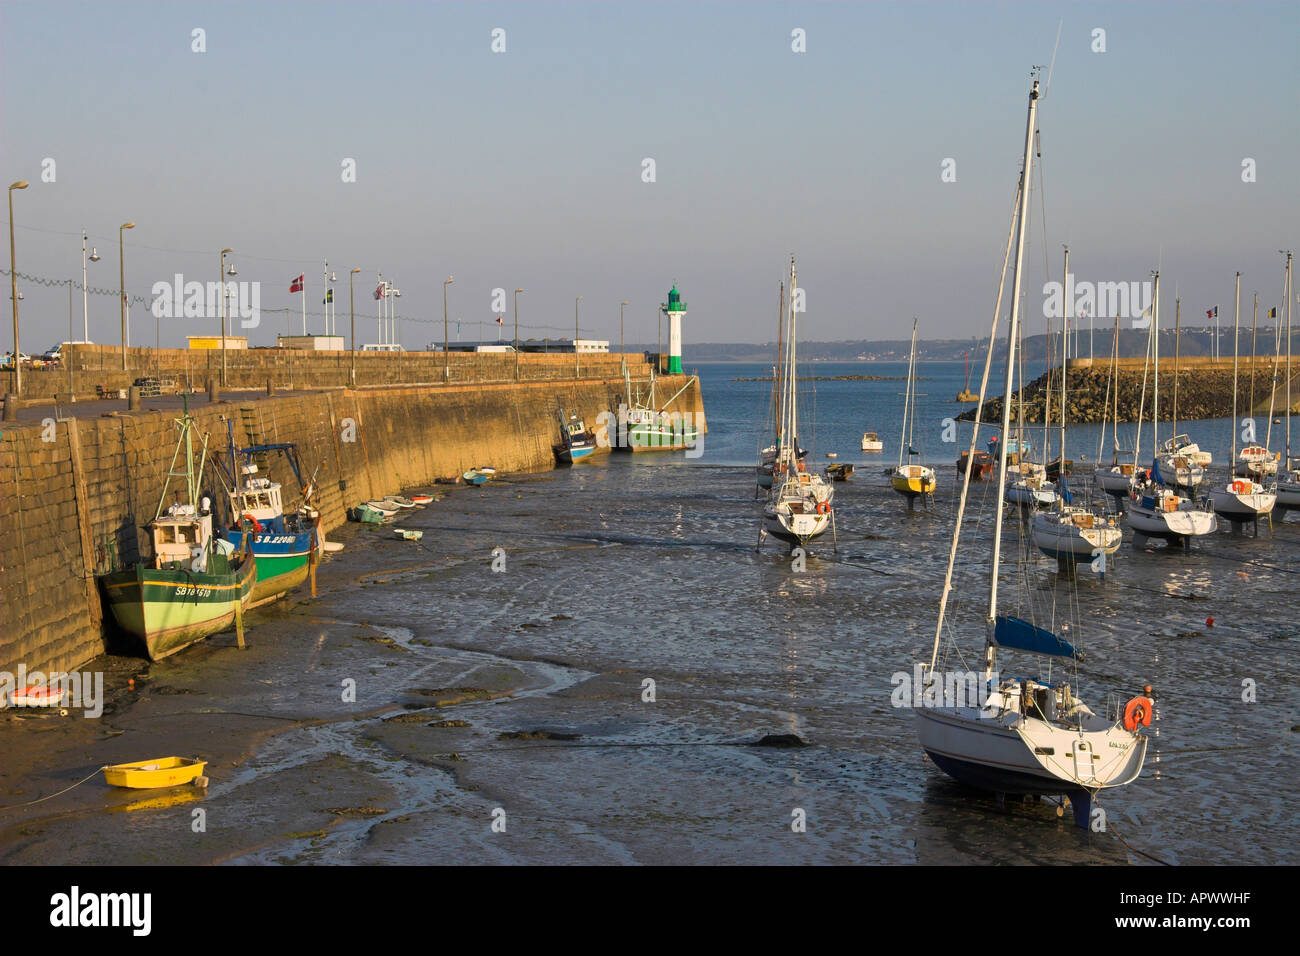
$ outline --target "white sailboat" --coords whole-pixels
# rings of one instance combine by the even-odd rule
[[[1059,456],[1060,470],[1055,489],[1060,499],[1050,510],[1034,514],[1031,529],[1035,545],[1045,554],[1063,565],[1096,559],[1099,555],[1114,555],[1122,541],[1122,532],[1113,518],[1094,513],[1091,508],[1075,504],[1068,486],[1066,443],[1067,378],[1066,335],[1062,334]],[[1068,249],[1066,271],[1068,277]]]
[[[911,461],[912,457],[920,455],[913,446],[916,403],[915,380],[917,321],[914,317],[904,409],[897,466],[890,475],[892,488],[906,498],[910,511],[919,497],[925,505],[929,503],[938,482],[933,468]]]
[[[1270,515],[1276,503],[1276,494],[1249,477],[1231,478],[1225,487],[1215,487],[1211,493],[1211,502],[1215,514],[1229,521],[1234,531],[1240,531],[1245,523],[1251,523],[1258,533],[1258,519]],[[1234,335],[1233,409],[1232,422],[1232,454],[1230,460],[1236,460],[1238,359],[1237,336],[1239,324],[1240,288],[1240,272],[1236,272],[1235,284]]]
[[[1100,466],[1094,469],[1094,481],[1101,490],[1115,499],[1116,511],[1122,509],[1124,500],[1132,494],[1136,484],[1137,468],[1134,462],[1120,462],[1120,454],[1130,454],[1120,448],[1118,434],[1118,366],[1119,318],[1117,313],[1115,321],[1112,348],[1111,374],[1107,387],[1108,392],[1103,407],[1103,418],[1097,458],[1100,462],[1103,456],[1107,418],[1111,418],[1112,462],[1111,466]],[[1136,437],[1140,441],[1140,427]],[[1144,402],[1145,380],[1144,376],[1144,389],[1142,398]]]
[[[1159,538],[1173,545],[1189,546],[1192,538],[1210,534],[1217,530],[1217,519],[1214,513],[1195,500],[1179,495],[1166,482],[1161,469],[1161,461],[1158,456],[1153,459],[1150,478],[1134,490],[1128,502],[1127,511],[1128,522],[1135,532],[1134,545],[1144,546],[1147,538]],[[1153,445],[1158,442],[1159,398],[1159,271],[1152,273],[1153,283],[1151,334],[1153,344],[1150,352],[1154,357],[1153,405]],[[1141,431],[1141,412],[1137,429]]]
[[[965,700],[965,685],[943,678],[938,667],[948,601],[971,477],[964,477],[930,662],[926,671],[927,691],[917,712],[918,741],[933,762],[950,775],[973,786],[999,794],[1036,794],[1062,797],[1072,804],[1076,824],[1086,827],[1091,823],[1091,799],[1099,790],[1128,784],[1140,774],[1148,741],[1138,727],[1149,724],[1153,706],[1149,686],[1113,718],[1094,713],[1063,681],[1000,678],[995,667],[999,647],[1076,660],[1081,656],[1071,644],[1032,622],[999,613],[998,596],[1003,499],[998,497],[989,581],[989,604],[985,622],[983,682],[975,702]],[[1015,226],[1015,268],[1012,293],[1002,434],[1008,434],[1020,300],[1020,290],[1038,89],[1036,78],[1030,93],[1024,155]],[[1006,447],[999,454],[1001,476],[1007,476]],[[982,404],[989,370],[987,364],[979,398]],[[1000,289],[994,323],[995,332],[1002,299]],[[997,336],[990,334],[990,352]]]
[[[783,370],[779,434],[773,466],[773,486],[763,509],[759,547],[766,533],[800,547],[833,526],[833,484],[818,474],[808,471],[798,443],[797,343],[797,276],[792,256],[790,269],[789,316],[789,333]]]

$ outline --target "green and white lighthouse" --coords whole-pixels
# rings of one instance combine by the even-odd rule
[[[681,299],[680,293],[674,284],[669,293],[667,302],[661,304],[661,311],[667,315],[670,323],[669,342],[669,362],[667,370],[669,374],[683,374],[683,369],[681,359],[681,319],[687,311],[687,306]]]

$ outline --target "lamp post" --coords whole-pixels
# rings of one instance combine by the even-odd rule
[[[516,380],[518,381],[520,372],[519,351],[518,320],[518,295],[525,290],[518,288],[514,292],[514,346],[516,358]]]
[[[234,251],[230,248],[224,248],[220,254],[219,279],[220,277],[219,288],[221,292],[221,300],[219,307],[221,314],[221,339],[222,361],[220,382],[222,387],[226,387],[227,379],[226,350],[227,310],[228,297],[226,293],[226,271],[225,256]],[[230,274],[234,274],[233,263]]]
[[[620,303],[620,353],[624,353],[624,308],[629,302],[625,300]]]
[[[126,222],[119,227],[119,255],[120,277],[120,306],[122,349],[122,370],[127,371],[127,349],[126,296],[124,288],[124,230],[135,228],[134,222]]]
[[[579,303],[583,297],[580,295],[575,300],[575,335],[573,343],[575,354],[575,379],[580,376],[580,369],[578,357],[578,347],[577,343],[578,339],[579,321]]]
[[[88,326],[88,301],[87,278],[87,264],[86,247],[88,236],[83,229],[83,341],[89,343]],[[96,262],[100,260],[96,249],[92,248],[89,261]]]
[[[354,268],[350,271],[349,278],[350,312],[350,335],[351,367],[350,378],[352,387],[356,387],[356,359],[355,336],[355,312],[354,289],[354,276],[362,270],[358,268]]]
[[[16,279],[12,193],[14,189],[25,189],[29,186],[27,181],[17,181],[8,187],[8,196],[11,254],[11,288],[14,344],[12,359],[14,371],[14,393],[21,395],[21,364],[19,342],[19,333]]]
[[[449,276],[443,283],[444,315],[444,378],[449,380],[449,353],[448,348],[449,344],[448,323],[447,294],[447,286],[453,282],[455,276]]]

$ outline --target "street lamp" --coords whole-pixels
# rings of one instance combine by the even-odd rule
[[[620,353],[624,353],[624,308],[629,302],[625,300],[620,303]]]
[[[88,325],[88,301],[87,278],[87,263],[86,248],[88,235],[83,229],[83,341],[89,344]],[[92,248],[88,261],[95,262],[100,260],[96,249]]]
[[[226,291],[226,273],[225,256],[234,250],[225,247],[220,253],[219,288],[222,294],[222,301],[218,304],[221,311],[221,348],[222,352],[221,385],[224,389],[227,383],[226,347],[227,311],[228,295]],[[232,262],[229,275],[235,274]]]
[[[443,282],[444,314],[444,378],[449,380],[449,344],[447,302],[447,286],[453,282],[455,276],[450,276]]]
[[[11,287],[14,345],[12,359],[14,371],[14,394],[21,394],[21,365],[19,343],[19,334],[16,279],[12,193],[14,189],[25,189],[29,186],[27,181],[17,181],[8,187],[8,196],[11,254]]]
[[[575,354],[575,378],[579,377],[580,372],[578,356],[578,347],[577,343],[578,339],[579,321],[579,303],[583,297],[580,295],[575,300],[575,335],[573,343]]]
[[[350,313],[350,318],[351,384],[354,388],[356,384],[356,360],[355,337],[355,314],[354,291],[354,276],[362,270],[358,268],[353,268],[349,275]]]
[[[124,244],[123,237],[125,229],[133,229],[135,226],[134,222],[126,222],[119,227],[119,254],[120,276],[120,305],[122,348],[122,368],[125,372],[127,368],[127,353],[126,296],[124,288]]]
[[[514,345],[516,357],[516,380],[518,380],[520,371],[519,358],[518,314],[518,295],[524,291],[522,288],[517,288],[514,292]]]

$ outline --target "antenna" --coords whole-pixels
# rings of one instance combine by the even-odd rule
[[[1049,71],[1042,98],[1045,99],[1050,89],[1051,80],[1054,69],[1054,65],[1057,54],[1060,39],[1063,26],[1063,17],[1058,23],[1058,31],[1049,68]]]

